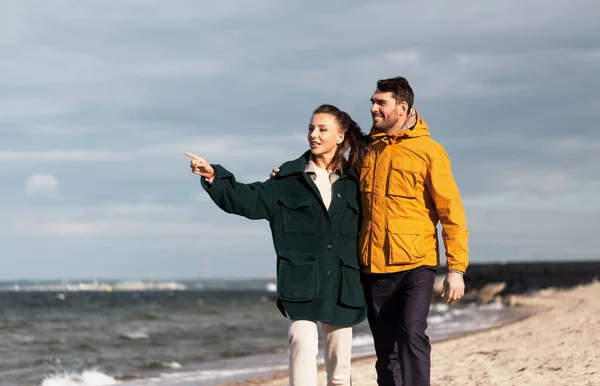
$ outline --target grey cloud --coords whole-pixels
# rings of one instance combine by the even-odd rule
[[[282,155],[282,147],[293,146],[298,142],[305,142],[304,130],[297,130],[282,133],[278,136],[255,135],[247,138],[232,134],[197,136],[182,136],[166,139],[161,143],[155,142],[149,145],[133,147],[128,144],[113,144],[113,149],[74,149],[31,151],[0,150],[0,163],[14,163],[18,162],[22,165],[31,164],[73,163],[109,163],[138,162],[152,168],[159,166],[158,164],[166,160],[180,159],[186,151],[205,157],[212,158],[224,154],[231,156],[258,159],[265,156]]]
[[[0,16],[0,135],[0,180],[4,194],[0,206],[6,211],[13,207],[32,217],[31,210],[54,215],[44,221],[68,231],[104,230],[90,237],[69,237],[68,246],[54,240],[58,235],[34,238],[41,248],[57,251],[54,256],[63,267],[73,263],[72,255],[101,256],[94,248],[131,259],[130,273],[140,268],[147,257],[152,267],[164,267],[161,255],[197,254],[209,262],[222,255],[255,273],[274,269],[265,257],[255,269],[239,256],[253,249],[253,256],[271,256],[268,234],[239,235],[239,242],[224,252],[213,246],[198,248],[206,215],[216,224],[209,240],[226,240],[231,227],[255,227],[250,222],[222,215],[208,202],[195,200],[201,192],[182,151],[194,151],[230,168],[244,182],[263,179],[273,167],[305,150],[304,133],[311,111],[320,103],[333,103],[348,111],[366,131],[370,128],[369,99],[378,78],[405,75],[416,90],[416,107],[431,129],[432,136],[447,149],[471,219],[473,259],[582,257],[598,248],[588,230],[594,217],[581,209],[592,208],[600,179],[599,80],[600,26],[596,20],[599,7],[595,1],[430,2],[426,4],[390,1],[274,1],[172,2],[78,2],[7,1]],[[197,218],[174,212],[166,217],[177,224],[146,249],[143,235],[124,230],[137,225],[149,233],[159,234],[160,226],[142,226],[144,221],[157,221],[157,217],[105,213],[84,207],[122,202],[177,206],[198,214]],[[60,181],[60,194],[51,201],[23,196],[23,184],[32,173],[54,174]],[[34,245],[27,245],[21,254],[25,262],[38,252]],[[16,251],[25,236],[0,241]],[[191,257],[177,257],[179,266],[192,269]],[[227,273],[216,262],[209,264],[212,273]],[[110,270],[118,269],[118,258],[108,256]],[[80,218],[71,214],[69,205],[81,208]],[[553,215],[553,206],[561,207],[560,222]],[[560,238],[574,246],[570,254],[566,244],[555,245]],[[0,227],[6,235],[10,225],[5,222]],[[97,269],[91,257],[85,263]]]
[[[594,235],[598,211],[587,213],[573,212],[556,207],[551,209],[516,209],[504,208],[497,210],[490,208],[473,208],[468,213],[468,221],[470,228],[470,244],[471,252],[474,261],[531,260],[580,260],[597,259],[597,253],[600,243]]]
[[[59,278],[96,277],[154,277],[245,276],[247,272],[271,274],[274,267],[274,258],[267,224],[248,221],[239,217],[225,214],[213,206],[199,203],[197,209],[187,206],[144,204],[67,205],[52,207],[15,207],[2,218],[0,226],[3,230],[0,240],[7,255],[0,274],[1,278]],[[218,255],[224,251],[222,242],[223,238],[239,240],[223,255]],[[252,250],[254,258],[247,258],[247,250]],[[18,264],[7,264],[10,260]]]

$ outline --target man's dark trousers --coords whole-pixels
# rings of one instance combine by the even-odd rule
[[[430,358],[431,346],[429,338],[425,333],[436,270],[435,267],[424,266],[410,270],[396,273],[376,274],[365,274],[363,284],[368,306],[368,320],[373,337],[377,359],[376,363],[377,379],[378,386],[430,386]]]

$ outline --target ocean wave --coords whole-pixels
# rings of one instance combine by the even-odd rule
[[[125,332],[120,334],[120,337],[124,339],[137,340],[145,339],[149,339],[149,334],[143,331],[135,331],[133,332]]]
[[[0,323],[0,330],[6,331],[24,329],[30,328],[34,325],[31,321],[27,320],[19,320],[21,321],[11,322],[6,322]]]
[[[52,375],[43,380],[40,386],[106,386],[119,384],[120,382],[105,374],[96,370],[88,370],[81,373],[82,374],[67,373]]]
[[[168,379],[175,379],[188,382],[191,381],[196,381],[218,379],[237,376],[276,371],[286,369],[289,367],[286,363],[285,365],[261,366],[251,368],[235,369],[208,370],[172,373],[166,373],[160,374],[161,378]]]
[[[35,337],[28,335],[15,334],[11,336],[14,340],[22,344],[29,344],[35,342]]]
[[[145,311],[143,312],[135,313],[131,315],[127,318],[127,320],[138,321],[158,321],[166,317],[168,317],[168,315],[166,315],[160,316],[155,313],[152,311]]]
[[[182,368],[182,365],[179,363],[174,361],[172,362],[162,362],[161,364],[165,367],[173,369],[178,369]]]
[[[179,362],[173,361],[167,361],[154,360],[150,361],[147,361],[137,367],[141,369],[146,370],[166,369],[178,369],[182,368],[182,366]]]
[[[65,341],[64,339],[46,336],[43,337],[39,336],[26,335],[15,333],[17,334],[13,334],[7,335],[7,338],[14,343],[30,346],[36,345],[46,347],[44,348],[50,349],[53,347],[60,346],[64,345]]]

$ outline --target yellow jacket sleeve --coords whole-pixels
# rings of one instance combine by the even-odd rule
[[[460,195],[451,170],[451,162],[445,150],[440,147],[432,154],[429,165],[427,184],[431,196],[434,202],[442,228],[442,234],[445,250],[446,248],[447,269],[465,272],[468,265],[468,231],[466,221],[466,215]]]

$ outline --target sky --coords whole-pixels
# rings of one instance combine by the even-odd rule
[[[267,221],[247,219],[222,212],[208,199],[183,152],[189,151],[228,168],[242,183],[264,180],[273,168],[307,151],[306,132],[313,108],[328,102],[346,110],[367,131],[371,128],[370,99],[378,79],[405,75],[415,92],[415,105],[436,140],[447,150],[467,213],[471,265],[484,262],[600,259],[600,238],[596,234],[600,209],[600,29],[600,4],[595,0],[444,1],[272,0],[146,0],[3,0],[0,24],[0,279],[151,278],[274,277],[275,256]]]

